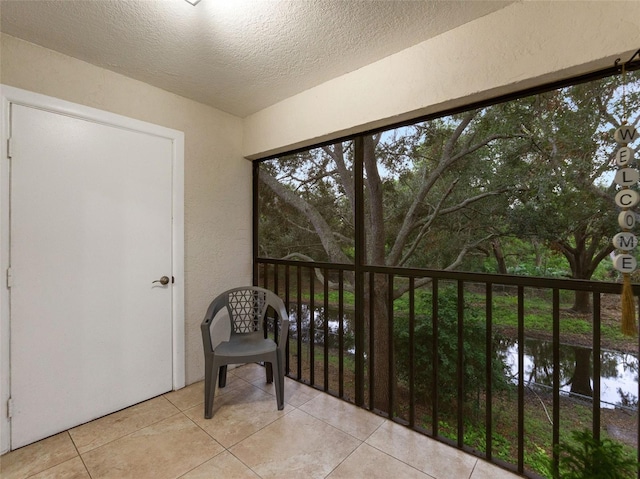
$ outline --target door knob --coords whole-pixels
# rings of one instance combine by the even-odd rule
[[[166,285],[168,284],[170,280],[169,277],[165,276],[163,276],[158,280],[156,280],[151,283],[159,283],[162,285]]]

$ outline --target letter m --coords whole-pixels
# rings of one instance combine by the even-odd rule
[[[625,250],[634,248],[634,242],[635,238],[631,236],[626,237],[623,236],[619,237],[619,248],[621,249],[625,249]]]

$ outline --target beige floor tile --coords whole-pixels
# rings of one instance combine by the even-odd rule
[[[477,461],[475,457],[422,435],[416,433],[408,428],[387,420],[366,441],[366,443],[430,475],[438,479],[457,479],[470,477],[472,471]]]
[[[210,479],[214,478],[235,479],[259,479],[259,476],[229,452],[225,451],[180,478],[181,479]]]
[[[391,478],[414,479],[433,479],[432,476],[426,474],[366,444],[363,444],[354,452],[329,475],[326,479],[351,479],[359,477],[370,479],[386,479]]]
[[[182,389],[165,394],[164,397],[182,411],[185,411],[195,406],[204,404],[204,381],[200,381]],[[231,391],[237,387],[243,385],[244,381],[238,377],[228,372],[226,386],[223,388],[219,388],[216,382],[216,387],[215,396],[225,394]]]
[[[25,478],[60,464],[78,456],[78,454],[68,433],[64,432],[6,454],[0,458],[0,476],[4,479],[20,479]]]
[[[180,412],[171,417],[93,450],[81,455],[93,479],[139,479],[143,478],[164,479],[173,479],[193,469],[223,451],[222,447]]]
[[[31,477],[28,479],[91,479],[80,457],[76,457],[59,465],[55,466]]]
[[[244,365],[228,371],[228,375],[232,374],[246,381],[251,382],[255,381],[259,379],[263,379],[266,383],[266,367],[255,363],[250,363],[245,365]]]
[[[204,402],[204,381],[200,381],[184,388],[164,394],[164,397],[180,410],[184,411]],[[217,390],[215,394],[218,394]]]
[[[227,448],[237,443],[281,417],[294,408],[286,403],[283,411],[278,411],[275,397],[248,383],[224,395],[215,397],[214,401],[213,418],[204,420],[204,412],[201,405],[188,410],[184,413],[221,444]]]
[[[369,437],[376,429],[382,425],[385,419],[345,401],[326,394],[321,394],[300,407],[300,409],[363,441]]]
[[[167,400],[160,396],[82,425],[68,431],[78,450],[82,454],[105,444],[174,415],[180,411]]]
[[[264,479],[283,478],[324,478],[359,446],[361,442],[349,435],[299,410],[295,410],[229,449],[234,455]]]
[[[304,404],[310,400],[318,396],[323,394],[323,392],[296,381],[289,378],[285,377],[284,398],[285,403],[298,407]],[[262,377],[261,378],[252,382],[253,385],[275,396],[275,388],[273,383],[267,384]]]
[[[483,460],[479,459],[474,469],[470,479],[516,479],[520,478],[520,476],[500,468],[494,465]]]

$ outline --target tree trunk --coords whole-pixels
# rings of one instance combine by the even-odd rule
[[[571,381],[571,392],[577,394],[589,397],[593,397],[593,390],[591,384],[591,364],[590,360],[591,356],[591,350],[586,348],[574,347],[575,359],[575,367],[573,377]]]
[[[373,351],[370,351],[369,366],[369,380],[373,379],[373,407],[385,413],[390,413],[389,379],[394,376],[392,371],[389,371],[389,361],[392,345],[389,339],[388,302],[387,298],[388,282],[386,277],[377,275],[374,281],[373,311],[371,311],[371,302],[367,293],[366,308],[368,312],[370,334],[373,334]]]
[[[591,313],[592,311],[590,295],[590,292],[586,291],[575,291],[574,298],[574,303],[571,309],[577,313]]]
[[[531,241],[532,246],[533,246],[535,257],[535,265],[537,268],[541,268],[543,264],[543,258],[541,245],[539,241],[535,238],[534,237]]]
[[[507,274],[507,268],[503,250],[502,251],[500,240],[497,238],[491,241],[493,253],[497,263],[497,272],[501,274]]]

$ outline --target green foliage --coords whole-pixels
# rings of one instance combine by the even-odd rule
[[[556,448],[559,455],[558,465],[561,479],[624,479],[637,477],[638,471],[638,462],[632,457],[626,454],[622,445],[610,439],[604,439],[596,440],[589,429],[572,432],[572,441],[563,442]]]
[[[508,269],[508,274],[527,276],[547,277],[556,278],[568,277],[570,274],[566,268],[539,266],[535,264],[525,262]]]
[[[438,349],[437,353],[438,369],[438,397],[442,409],[453,407],[457,400],[458,321],[457,304],[457,296],[454,290],[443,290],[438,297]],[[485,390],[486,353],[486,325],[471,304],[465,306],[464,321],[464,400],[475,397],[478,393]],[[415,383],[418,394],[433,399],[433,342],[432,299],[430,294],[420,294],[416,302],[416,320],[414,337],[415,345]],[[407,315],[398,315],[394,323],[395,331],[395,345],[396,373],[400,380],[409,381],[409,321]],[[492,360],[493,374],[493,387],[496,391],[507,387],[505,359],[495,352]]]
[[[553,475],[553,468],[546,450],[536,444],[532,444],[533,452],[529,453],[530,454],[525,453],[525,464],[531,469],[544,477],[551,478]]]

